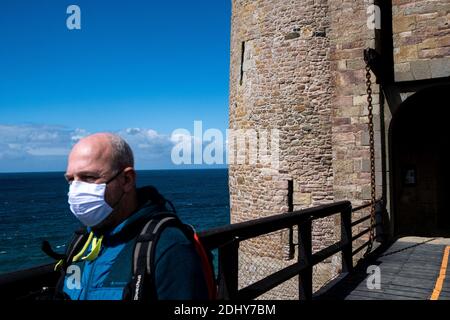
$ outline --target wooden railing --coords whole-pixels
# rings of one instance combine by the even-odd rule
[[[312,299],[313,291],[313,266],[338,253],[342,252],[342,273],[350,273],[353,268],[353,256],[369,245],[368,241],[352,252],[353,242],[369,232],[370,227],[352,237],[352,228],[370,219],[370,215],[352,222],[352,214],[370,206],[370,203],[353,209],[349,200],[334,203],[292,212],[285,213],[240,223],[234,224],[200,233],[201,240],[209,250],[218,249],[219,272],[218,276],[219,286],[219,299],[231,300],[238,299],[254,299],[299,274],[298,292],[300,299],[308,300]],[[238,289],[239,271],[239,257],[238,252],[240,242],[279,230],[292,228],[297,225],[298,239],[298,251],[297,262],[262,279],[244,288]],[[312,221],[329,217],[339,213],[341,217],[341,237],[339,241],[317,252],[312,253]]]

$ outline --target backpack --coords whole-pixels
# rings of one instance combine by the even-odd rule
[[[145,224],[136,240],[133,255],[133,261],[132,265],[133,275],[131,282],[127,286],[124,293],[124,300],[157,300],[155,280],[155,260],[156,246],[161,235],[164,230],[169,227],[175,227],[182,231],[186,238],[192,242],[198,255],[200,257],[206,284],[208,289],[208,299],[212,300],[216,299],[217,289],[213,268],[212,257],[211,252],[205,249],[193,227],[191,225],[185,224],[172,212],[161,212],[152,216],[150,220]]]
[[[139,226],[143,226],[137,236],[134,235],[135,241],[132,258],[132,279],[125,287],[123,295],[123,300],[128,300],[151,301],[157,299],[155,280],[155,260],[156,246],[161,235],[164,230],[169,227],[175,227],[182,231],[186,238],[193,243],[194,247],[200,258],[206,285],[208,289],[208,300],[215,300],[217,295],[217,286],[214,271],[211,252],[205,249],[194,228],[190,225],[183,223],[174,212],[166,211],[162,211],[152,215],[147,221],[138,221]],[[89,234],[85,228],[76,231],[66,251],[66,255],[60,255],[53,252],[48,243],[43,242],[43,251],[53,258],[59,259],[59,262],[55,265],[55,269],[60,269],[61,274],[55,289],[53,299],[68,299],[68,295],[63,291],[67,268],[87,241]]]

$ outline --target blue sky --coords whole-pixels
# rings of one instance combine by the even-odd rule
[[[224,132],[228,122],[229,47],[231,0],[159,1],[129,0],[125,1],[87,0],[66,1],[42,0],[1,0],[0,8],[0,172],[23,171],[61,171],[65,169],[65,160],[70,147],[83,135],[101,131],[117,132],[129,141],[135,151],[138,169],[170,168],[171,132],[179,127],[193,131],[193,120],[202,120],[204,128],[217,128]],[[77,4],[81,10],[81,30],[69,30],[66,26],[67,6]]]

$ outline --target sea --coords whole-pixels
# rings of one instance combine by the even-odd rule
[[[50,242],[55,251],[63,253],[75,230],[80,228],[80,224],[70,211],[67,202],[68,185],[64,177],[64,172],[48,172],[46,173],[0,173],[0,274],[16,271],[53,262],[53,260],[44,254],[41,250],[42,241],[46,240]],[[230,220],[228,181],[228,169],[200,169],[198,170],[163,170],[137,171],[137,187],[149,185],[155,186],[165,198],[171,200],[175,207],[180,218],[186,223],[192,224],[199,231],[229,224]]]

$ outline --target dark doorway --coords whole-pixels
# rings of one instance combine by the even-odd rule
[[[408,98],[399,108],[392,120],[390,130],[393,200],[394,222],[397,235],[435,236],[450,236],[450,193],[449,186],[450,180],[448,160],[446,156],[449,152],[450,122],[447,117],[450,105],[450,85],[425,89]]]

